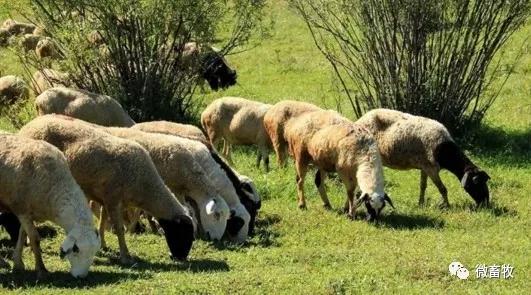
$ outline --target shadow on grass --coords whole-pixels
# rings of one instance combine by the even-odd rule
[[[122,269],[139,270],[151,270],[164,272],[177,271],[204,272],[222,272],[229,271],[229,267],[226,262],[207,259],[192,259],[185,261],[170,261],[169,254],[168,255],[168,262],[152,262],[136,256],[132,256],[135,262],[130,265],[123,265],[120,263],[118,251],[106,250],[108,251],[100,251],[96,256],[108,258],[104,260],[95,260],[93,265],[114,266]]]
[[[470,203],[466,204],[465,203],[457,205],[453,204],[448,210],[451,212],[458,212],[467,211],[473,213],[479,213],[483,212],[491,215],[495,217],[514,217],[518,215],[517,211],[513,209],[496,203],[491,201],[488,206],[478,207],[474,204]]]
[[[504,164],[513,165],[527,165],[531,164],[531,127],[524,130],[507,131],[501,128],[496,128],[483,124],[469,134],[466,139],[460,140],[462,146],[470,150],[474,154],[479,156],[492,158]]]
[[[280,245],[277,239],[281,235],[273,230],[272,225],[279,223],[281,219],[280,215],[274,214],[268,214],[266,215],[262,214],[258,216],[255,225],[255,230],[254,235],[243,244],[238,244],[225,240],[217,242],[212,242],[212,246],[219,250],[229,250],[233,251],[238,250],[242,248],[254,246],[255,247],[265,248],[274,247],[279,247]]]
[[[429,217],[429,216],[415,214],[413,215],[405,215],[394,213],[386,214],[380,217],[378,221],[374,223],[375,226],[381,228],[389,228],[401,230],[411,230],[427,228],[434,228],[436,229],[444,227],[444,222],[442,219]]]
[[[83,279],[79,279],[73,278],[68,272],[51,272],[44,278],[38,281],[36,273],[35,271],[13,272],[7,269],[6,273],[0,274],[0,286],[7,289],[31,288],[37,285],[42,286],[49,286],[63,288],[87,288],[110,284],[119,282],[125,279],[129,279],[134,280],[146,276],[145,274],[125,273],[91,271],[87,277]]]

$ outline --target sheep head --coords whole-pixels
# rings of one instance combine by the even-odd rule
[[[486,172],[476,168],[470,171],[466,171],[461,181],[461,183],[466,192],[473,198],[478,206],[488,205],[489,201],[489,191],[487,183],[490,177]]]
[[[188,215],[179,215],[171,219],[165,219],[161,218],[157,220],[164,231],[167,244],[170,250],[172,259],[181,261],[185,261],[191,249],[194,239],[194,227],[192,218]]]
[[[367,193],[363,193],[360,198],[357,199],[355,207],[359,206],[364,203],[367,210],[367,215],[366,219],[369,221],[373,221],[377,219],[383,210],[387,202],[394,210],[395,208],[389,196],[385,192],[383,195],[375,192],[371,194]]]
[[[70,273],[74,277],[79,278],[83,278],[87,276],[89,268],[93,261],[95,254],[100,248],[100,238],[97,231],[92,228],[83,230],[80,228],[75,228],[69,232],[65,240],[60,247],[60,255],[61,259],[67,258],[71,265]]]

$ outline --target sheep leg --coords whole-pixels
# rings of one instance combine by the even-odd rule
[[[112,223],[114,225],[116,233],[118,240],[120,251],[120,262],[125,265],[134,263],[130,255],[126,244],[125,237],[125,232],[123,223],[122,208],[119,204],[111,207],[106,207]]]
[[[105,240],[105,229],[107,221],[107,213],[105,208],[103,206],[100,207],[99,226],[99,232],[101,245],[101,249],[107,249],[106,243]]]
[[[31,248],[34,254],[35,260],[35,269],[37,273],[38,278],[41,278],[47,274],[48,272],[45,266],[42,258],[42,254],[40,244],[40,237],[33,223],[33,221],[28,219],[24,217],[19,217],[21,224],[28,236]]]
[[[355,190],[357,183],[353,177],[349,177],[348,174],[339,173],[341,179],[346,189],[347,195],[348,207],[348,211],[347,215],[352,219],[355,219],[355,212],[357,208],[355,200]]]
[[[296,168],[297,178],[296,176],[298,195],[298,207],[301,209],[306,209],[306,203],[304,193],[304,179],[307,172],[307,165],[302,164],[300,161],[296,161]]]
[[[231,145],[225,138],[226,148],[226,152],[225,157],[229,163],[233,164],[233,162],[231,156]]]
[[[256,168],[259,168],[260,167],[260,163],[262,159],[262,155],[260,151],[258,151],[257,155]]]
[[[23,271],[25,268],[24,264],[22,259],[23,249],[27,236],[22,226],[21,226],[19,230],[19,234],[16,246],[13,253],[13,259],[14,263],[13,268],[14,271]]]
[[[422,170],[421,169],[420,178],[420,188],[419,203],[418,201],[419,206],[423,206],[425,203],[425,193],[427,186],[427,173]]]
[[[325,209],[329,210],[331,209],[331,205],[327,196],[325,181],[327,177],[327,173],[323,170],[319,169],[316,174],[315,180],[315,184],[317,187],[321,198],[323,202],[323,205]]]
[[[438,171],[434,171],[430,173],[428,173],[428,175],[432,181],[436,186],[441,194],[442,202],[439,206],[439,207],[443,209],[449,207],[449,202],[447,196],[447,190],[445,186],[440,178]]]

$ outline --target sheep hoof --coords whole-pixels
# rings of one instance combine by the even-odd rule
[[[420,207],[425,207],[425,203],[426,204],[424,200],[420,201],[418,203],[419,208]]]
[[[14,263],[13,268],[13,272],[23,272],[25,269],[25,265],[23,263],[21,264]]]
[[[449,209],[450,206],[448,202],[443,202],[437,207],[442,210]]]
[[[129,256],[124,256],[126,257],[121,257],[120,260],[120,264],[125,265],[131,265],[135,263],[133,262],[135,262],[133,258]]]
[[[356,218],[355,214],[351,213],[347,213],[347,216],[350,220],[354,221],[352,220],[356,220]]]
[[[308,209],[307,208],[306,204],[302,203],[298,205],[299,209],[304,210]]]
[[[324,204],[323,207],[325,210],[331,210],[332,208],[330,204],[328,203],[329,204]]]
[[[44,269],[42,269],[37,271],[37,279],[40,280],[41,280],[47,277],[49,273],[48,270]]]

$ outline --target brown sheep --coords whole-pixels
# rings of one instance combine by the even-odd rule
[[[288,100],[284,100],[272,106],[266,113],[263,120],[265,129],[270,139],[277,158],[277,162],[279,166],[285,166],[288,149],[288,145],[284,135],[284,128],[289,121],[305,113],[315,111],[322,110],[322,109],[310,103]]]

